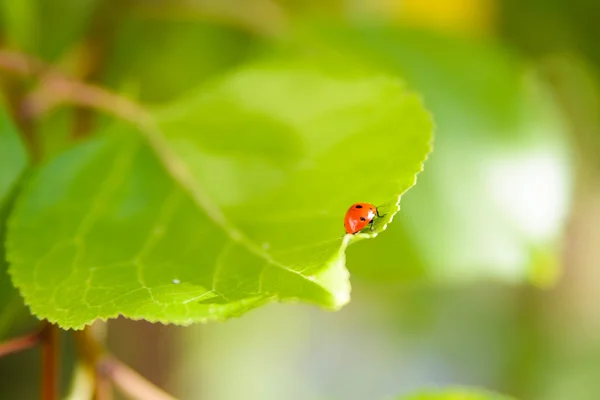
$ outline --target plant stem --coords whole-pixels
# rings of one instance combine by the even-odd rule
[[[98,365],[99,373],[109,378],[122,393],[133,400],[175,400],[175,398],[166,393],[159,388],[149,382],[136,372],[115,358],[108,356],[102,359]]]
[[[100,397],[103,396],[112,396],[105,391],[107,385],[101,381],[107,380],[113,383],[115,387],[119,389],[121,393],[133,400],[176,400],[171,396],[153,384],[112,356],[108,354],[101,344],[95,341],[89,327],[82,331],[74,332],[80,356],[84,359],[86,363],[95,369],[96,373],[96,399],[101,400],[110,399],[110,397]]]
[[[23,112],[29,117],[36,117],[44,114],[55,107],[64,103],[100,110],[112,115],[135,123],[139,118],[146,119],[144,110],[135,103],[126,98],[96,86],[87,84],[63,74],[54,68],[45,64],[39,60],[19,52],[3,49],[0,52],[0,70],[28,78],[38,77],[40,81],[39,87],[28,97],[26,106]]]
[[[40,332],[35,332],[23,336],[0,343],[0,357],[6,356],[6,355],[18,352],[23,351],[36,346],[40,342],[41,338]]]
[[[88,340],[96,343],[96,348],[94,352],[94,364],[90,366],[92,367],[94,372],[94,382],[95,400],[113,400],[113,390],[112,383],[105,375],[101,374],[97,365],[99,359],[102,355],[106,346],[108,327],[107,323],[102,321],[97,321],[89,327],[85,329],[88,334]]]
[[[49,323],[48,322],[40,334],[42,347],[42,374],[41,397],[42,400],[58,400],[58,379],[59,373],[60,343],[60,333],[57,327]]]
[[[0,344],[0,357],[10,354],[26,350],[35,346],[41,344],[42,358],[41,356],[42,368],[41,400],[58,400],[58,381],[59,369],[58,364],[60,353],[59,339],[60,331],[56,326],[46,322],[41,330],[29,334],[21,337],[10,340]]]
[[[113,400],[113,392],[112,385],[109,379],[104,375],[103,375],[98,371],[96,371],[95,376],[95,382],[96,400]]]

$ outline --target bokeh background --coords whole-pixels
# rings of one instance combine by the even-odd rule
[[[121,320],[108,323],[108,345],[121,358],[151,380],[180,398],[217,400],[324,399],[364,400],[382,399],[428,387],[464,385],[480,386],[524,400],[600,400],[600,42],[600,3],[593,0],[181,0],[53,0],[1,0],[0,5],[0,38],[2,46],[36,56],[71,74],[128,95],[149,107],[170,101],[192,87],[268,52],[289,51],[302,42],[339,52],[363,65],[396,75],[421,94],[436,123],[434,149],[416,186],[402,198],[402,210],[387,231],[376,239],[359,242],[348,250],[348,267],[352,275],[353,301],[338,313],[326,312],[309,305],[270,305],[228,322],[182,328]],[[100,119],[89,111],[62,107],[45,116],[29,134],[37,135],[38,157],[50,157],[73,144],[72,135],[92,129]],[[29,352],[0,359],[0,399],[34,399],[38,393],[37,353]],[[35,322],[18,301],[0,311],[0,337],[26,332]],[[69,335],[64,334],[64,384],[67,388],[74,352]],[[3,90],[8,97],[22,89],[17,82],[2,77]]]

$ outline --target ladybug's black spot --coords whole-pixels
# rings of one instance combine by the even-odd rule
[[[364,217],[360,217],[361,222],[362,221],[366,221],[366,218]]]
[[[364,207],[361,205],[356,205],[355,207],[356,209],[360,209]]]

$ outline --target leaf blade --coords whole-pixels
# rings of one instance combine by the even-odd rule
[[[5,258],[4,238],[5,234],[5,224],[18,183],[25,172],[29,162],[26,150],[20,139],[19,135],[4,108],[0,107],[0,311],[0,338],[7,331],[17,314],[21,313],[24,308],[23,303],[11,282],[10,277],[7,273],[7,265]]]
[[[262,65],[249,67],[229,76],[197,95],[139,122],[138,126],[118,125],[95,140],[57,157],[39,171],[20,200],[10,224],[8,248],[13,277],[35,314],[67,328],[80,328],[98,318],[107,319],[121,314],[129,318],[183,324],[233,317],[269,301],[307,301],[335,311],[348,302],[351,288],[345,264],[345,249],[357,236],[344,236],[341,227],[343,212],[355,195],[372,195],[375,201],[386,199],[392,211],[376,225],[376,231],[384,230],[396,211],[398,196],[412,185],[429,149],[431,120],[416,98],[391,79],[360,76],[332,76],[318,68]],[[369,133],[387,140],[384,157],[357,149],[368,163],[349,177],[345,175],[355,161],[346,154],[352,147],[351,135],[362,137]],[[385,185],[370,187],[368,182],[357,189],[348,182],[391,164],[396,174],[381,180]],[[338,102],[312,105],[308,97],[289,98],[289,91],[302,92],[302,85],[319,89]],[[366,112],[350,124],[340,118],[339,110],[374,109],[378,99],[389,103],[374,116]],[[27,233],[52,226],[52,233],[41,240],[32,240]],[[396,163],[388,159],[390,154],[403,155],[407,159]],[[342,139],[340,147],[328,140],[336,134]],[[316,194],[323,198],[315,208],[310,197]],[[416,111],[408,120],[398,118],[399,109],[405,118],[408,111]],[[407,152],[404,145],[413,141],[419,145]],[[294,106],[281,107],[282,101],[291,101]],[[383,129],[396,122],[400,129]],[[256,87],[269,88],[257,96]],[[261,99],[264,104],[252,104],[252,99]]]

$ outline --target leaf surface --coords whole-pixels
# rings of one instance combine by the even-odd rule
[[[4,109],[0,106],[0,208],[7,202],[14,187],[27,167],[28,161],[28,157],[25,148],[22,143],[18,133],[9,118]]]
[[[4,336],[6,330],[15,315],[23,308],[22,301],[19,297],[6,272],[7,266],[5,259],[4,239],[6,218],[9,210],[11,197],[15,187],[28,165],[28,157],[25,149],[15,128],[4,109],[0,106],[0,338]]]
[[[331,69],[300,62],[272,62],[248,66],[157,112],[138,127],[120,124],[92,141],[64,153],[41,168],[21,196],[9,225],[8,252],[13,278],[34,313],[66,328],[80,328],[98,318],[106,319],[121,314],[129,318],[183,324],[235,316],[268,301],[307,301],[335,311],[349,301],[350,287],[344,254],[348,242],[374,236],[384,229],[398,209],[399,196],[413,185],[429,150],[432,124],[418,97],[406,91],[399,82],[383,75],[339,74]],[[343,235],[343,217],[350,204],[364,200],[378,205],[386,216],[376,221],[373,234]]]

